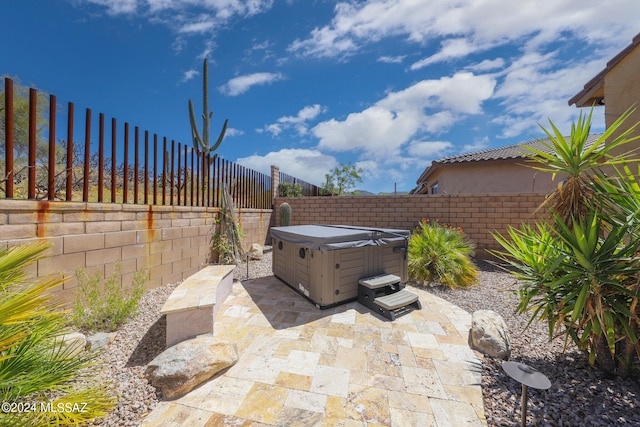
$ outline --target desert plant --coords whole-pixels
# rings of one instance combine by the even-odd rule
[[[0,250],[0,397],[3,402],[3,410],[0,414],[0,425],[15,426],[63,426],[80,424],[104,415],[115,403],[106,395],[105,384],[98,384],[96,380],[97,371],[94,364],[98,353],[83,351],[73,355],[76,349],[64,347],[61,338],[66,331],[66,312],[53,302],[47,292],[63,283],[61,279],[54,277],[34,282],[30,281],[24,269],[40,259],[48,246],[39,243]]]
[[[638,337],[640,329],[638,299],[640,280],[640,187],[636,178],[624,163],[632,158],[630,154],[613,157],[609,152],[639,138],[629,135],[637,124],[621,132],[621,125],[630,115],[630,109],[618,120],[590,147],[583,144],[590,129],[590,113],[586,118],[581,115],[568,140],[562,137],[555,126],[551,123],[555,136],[547,132],[554,143],[551,154],[533,150],[530,160],[539,162],[537,169],[568,175],[542,206],[549,208],[549,215],[534,227],[523,225],[520,229],[510,228],[505,236],[494,234],[504,250],[491,252],[514,269],[514,273],[521,281],[519,312],[532,311],[530,323],[536,319],[548,321],[550,339],[556,334],[564,335],[588,354],[590,363],[610,373],[625,376],[630,373],[634,354],[640,355]]]
[[[604,220],[596,214],[583,220],[575,220],[570,227],[565,225],[561,217],[554,215],[554,223],[551,227],[543,222],[538,224],[537,229],[527,226],[519,230],[510,227],[507,237],[495,236],[505,250],[497,253],[498,257],[516,269],[514,273],[522,282],[518,312],[533,311],[530,323],[536,318],[548,321],[550,338],[557,333],[566,333],[580,349],[588,352],[590,362],[609,372],[616,372],[618,363],[626,364],[625,360],[615,360],[616,357],[629,358],[628,351],[638,351],[638,320],[636,311],[640,268],[640,239],[629,239],[629,225],[616,227],[604,234]]]
[[[289,204],[285,202],[280,205],[279,212],[280,226],[288,226],[290,225],[291,215],[291,207]]]
[[[549,150],[545,152],[529,146],[524,146],[528,150],[529,162],[534,169],[550,173],[553,179],[559,176],[564,177],[555,189],[550,193],[541,207],[546,207],[560,216],[567,225],[573,218],[583,218],[588,214],[589,210],[588,204],[598,203],[597,192],[591,184],[595,175],[603,176],[603,171],[606,166],[615,166],[631,160],[628,156],[615,156],[610,153],[629,143],[638,140],[640,136],[630,136],[638,124],[631,126],[620,132],[622,125],[635,110],[629,109],[624,113],[603,133],[591,145],[587,145],[591,127],[592,109],[588,115],[580,114],[577,122],[572,125],[569,141],[565,138],[556,126],[550,121],[551,130],[541,127],[551,142],[539,141]]]
[[[205,57],[203,67],[203,112],[202,116],[203,120],[203,130],[201,136],[197,127],[195,114],[192,99],[189,100],[189,114],[194,148],[199,152],[206,154],[209,154],[217,149],[223,140],[228,124],[228,119],[225,120],[222,129],[216,142],[212,147],[210,144],[209,132],[210,124],[210,120],[214,113],[208,111],[208,63]]]
[[[121,289],[119,281],[121,266],[118,262],[112,273],[101,286],[101,273],[97,271],[91,276],[87,275],[84,269],[76,269],[76,275],[79,290],[76,292],[73,315],[73,322],[76,327],[93,331],[113,331],[136,313],[139,302],[145,290],[144,285],[148,278],[148,270],[134,272],[133,282],[128,291]]]
[[[471,286],[477,282],[479,273],[471,258],[474,250],[474,245],[464,234],[461,229],[441,225],[436,221],[431,221],[423,219],[412,234],[409,240],[408,249],[408,276],[415,280],[426,283],[434,281],[438,281],[443,285],[454,288]]]

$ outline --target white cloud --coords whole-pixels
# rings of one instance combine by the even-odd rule
[[[198,71],[194,69],[191,69],[185,72],[181,81],[184,82],[186,82],[192,79],[198,75],[199,75],[199,72]]]
[[[413,156],[425,159],[430,159],[443,157],[443,153],[453,148],[453,144],[448,141],[412,141],[408,148],[408,153]]]
[[[303,108],[294,116],[285,116],[277,119],[276,123],[266,125],[266,126],[258,130],[258,132],[267,132],[271,133],[273,137],[276,137],[285,130],[292,128],[300,135],[306,135],[308,131],[308,122],[316,118],[316,117],[327,109],[317,104],[310,105]]]
[[[486,137],[475,139],[473,143],[467,144],[464,145],[460,153],[469,153],[484,150],[489,147],[489,138],[485,136]]]
[[[455,59],[466,56],[470,53],[477,51],[478,47],[476,46],[467,39],[461,38],[457,38],[453,39],[447,39],[443,41],[441,50],[435,54],[414,63],[410,67],[411,70],[417,70],[434,63]]]
[[[505,64],[505,60],[502,58],[498,58],[491,60],[487,59],[475,64],[470,65],[466,67],[467,70],[475,72],[481,72],[490,71],[498,69],[503,68]]]
[[[213,51],[216,46],[216,42],[212,40],[208,40],[205,42],[205,46],[203,50],[198,56],[197,58],[200,59],[205,60],[203,59],[208,58]]]
[[[130,14],[134,14],[137,12],[138,0],[86,0],[90,3],[96,4],[107,8],[107,13],[111,15]]]
[[[279,122],[284,123],[289,123],[296,124],[311,120],[317,117],[321,113],[326,109],[318,104],[314,104],[305,107],[298,112],[296,116],[286,116],[278,119]]]
[[[241,130],[235,129],[237,128],[227,127],[226,131],[225,132],[225,138],[228,137],[240,136],[245,134],[245,132]]]
[[[274,0],[147,0],[143,2],[148,5],[150,12],[155,13],[170,11],[168,12],[184,11],[191,7],[212,12],[217,18],[226,19],[234,15],[245,16],[250,16],[267,11],[272,7]],[[108,2],[113,0],[98,0]],[[136,0],[127,0],[135,2]],[[119,0],[120,1],[128,1],[126,0]]]
[[[138,14],[145,15],[150,21],[166,25],[179,34],[190,35],[213,33],[224,26],[233,18],[246,18],[271,10],[275,0],[77,0],[99,5],[106,8],[107,13],[111,15],[129,15]]]
[[[496,89],[495,97],[503,102],[504,114],[492,121],[503,126],[503,133],[499,136],[507,138],[525,134],[527,138],[540,134],[539,123],[547,127],[549,117],[564,133],[569,131],[571,122],[575,119],[579,111],[567,107],[567,100],[574,95],[584,82],[588,81],[602,68],[603,60],[594,60],[577,63],[570,68],[562,68],[560,60],[552,52],[544,55],[537,53],[526,54],[514,61],[505,71],[505,76]],[[601,116],[596,113],[593,128],[596,129],[602,126]]]
[[[382,56],[377,59],[378,62],[387,63],[398,63],[398,64],[403,62],[406,55],[401,55],[399,56]]]
[[[204,17],[199,20],[194,22],[189,22],[184,24],[178,29],[178,33],[185,34],[200,34],[210,32],[215,26],[215,22],[212,18]]]
[[[362,111],[350,114],[343,120],[332,119],[318,124],[311,130],[319,140],[319,148],[335,151],[361,150],[364,157],[385,160],[397,157],[402,146],[421,132],[436,132],[450,128],[456,120],[468,114],[476,114],[481,112],[481,104],[493,94],[495,80],[488,76],[477,76],[467,72],[460,72],[451,77],[446,77],[436,80],[424,80],[398,92],[391,92],[372,106]]]
[[[556,41],[562,32],[568,31],[587,41],[604,40],[618,44],[626,42],[637,32],[637,19],[639,8],[637,0],[613,0],[603,8],[601,0],[584,0],[578,4],[575,0],[561,0],[542,2],[538,0],[493,0],[453,2],[449,0],[370,0],[365,2],[349,3],[344,2],[336,4],[334,16],[329,24],[312,30],[307,38],[295,40],[288,48],[292,51],[306,56],[333,57],[353,54],[364,45],[389,37],[404,36],[410,41],[423,44],[433,40],[441,40],[442,49],[431,57],[430,63],[464,56],[477,51],[527,38],[532,45]]]
[[[567,129],[570,122],[576,118],[577,111],[567,106],[566,101],[581,89],[583,84],[600,71],[606,62],[637,34],[637,17],[640,12],[638,0],[612,0],[603,8],[601,0],[560,0],[541,2],[537,0],[465,0],[453,2],[449,0],[368,0],[359,2],[341,2],[336,5],[332,19],[289,45],[289,51],[303,56],[345,59],[361,51],[370,51],[366,47],[381,40],[405,38],[407,44],[413,44],[423,50],[425,56],[410,67],[414,71],[437,63],[458,61],[468,71],[475,73],[492,73],[497,82],[496,91],[492,98],[502,109],[500,117],[488,118],[489,123],[503,127],[500,137],[530,137],[541,134],[537,123],[547,124],[548,116]],[[386,125],[398,129],[403,124],[407,127],[397,134],[399,138],[408,134],[413,139],[405,114],[382,114],[378,111],[363,110],[340,121],[334,120],[317,127],[318,135],[326,146],[339,146],[330,142],[341,140],[335,133],[340,129],[352,131],[361,126],[366,132],[366,125],[356,126],[358,121],[367,122],[367,116],[378,116],[382,121],[372,126],[382,133]],[[436,121],[420,119],[421,130],[433,132],[447,129],[455,115],[446,110]],[[492,50],[497,51],[502,48],[519,48],[512,57],[500,57],[469,65],[460,62]],[[365,146],[364,142],[343,135],[346,149]],[[576,58],[576,50],[582,48],[586,52],[582,58],[559,61],[554,56]],[[376,147],[384,145],[372,134],[371,146]],[[597,115],[594,130],[602,125],[601,115]],[[573,51],[569,56],[557,50],[569,49]],[[390,62],[393,56],[380,56]],[[402,143],[392,142],[395,147]],[[389,146],[387,152],[395,151]]]
[[[271,165],[277,165],[281,171],[316,185],[323,185],[325,178],[325,174],[330,172],[338,163],[333,156],[325,155],[320,150],[306,149],[282,149],[282,150],[271,152],[264,155],[254,155],[237,159],[237,163],[246,167],[269,174]]]
[[[270,124],[255,130],[259,133],[267,132],[271,133],[273,137],[276,137],[282,133],[282,126],[276,123],[272,124]]]
[[[270,84],[276,81],[283,80],[284,76],[280,73],[273,73],[263,72],[261,73],[255,73],[236,77],[230,80],[225,84],[219,87],[220,92],[229,96],[237,96],[249,90],[252,86]]]

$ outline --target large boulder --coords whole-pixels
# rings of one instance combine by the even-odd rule
[[[502,317],[497,313],[490,310],[478,310],[473,313],[472,318],[472,324],[469,333],[469,346],[485,355],[506,360],[510,357],[510,339],[507,325]]]
[[[224,369],[235,364],[238,359],[237,346],[219,342],[209,335],[204,335],[178,343],[174,346],[170,347],[160,354],[149,363],[145,371],[145,376],[153,386],[160,389],[164,397],[169,399],[183,395]]]

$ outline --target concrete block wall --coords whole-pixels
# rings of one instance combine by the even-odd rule
[[[404,229],[413,230],[422,218],[433,220],[437,219],[442,223],[461,228],[476,245],[476,258],[488,258],[487,249],[500,249],[491,233],[495,231],[505,233],[509,225],[518,226],[523,222],[533,222],[535,209],[544,201],[544,195],[534,194],[494,194],[444,195],[365,196],[282,198],[276,199],[274,212],[278,213],[279,205],[285,201],[292,206],[291,225],[310,224],[337,224]],[[274,216],[274,224],[278,226],[279,214]]]
[[[120,283],[125,286],[130,285],[135,271],[148,269],[150,278],[146,286],[151,288],[185,279],[209,263],[212,232],[218,208],[170,206],[162,206],[11,200],[0,200],[0,248],[41,240],[47,241],[52,246],[47,253],[48,257],[38,261],[29,271],[30,277],[42,277],[59,272],[68,280],[53,292],[55,297],[67,302],[71,301],[77,284],[75,270],[82,267],[90,275],[97,271],[101,278],[110,277],[116,266],[120,265]],[[243,209],[239,212],[239,221],[244,233],[244,244],[249,246],[255,242],[263,244],[266,240],[272,210]]]

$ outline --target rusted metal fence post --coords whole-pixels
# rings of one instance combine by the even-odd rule
[[[52,202],[55,198],[56,191],[55,188],[55,172],[56,150],[56,99],[55,95],[50,95],[49,110],[49,124],[48,147],[48,169],[47,192],[47,199]]]
[[[14,130],[13,87],[13,82],[10,78],[5,78],[5,137],[5,176],[3,177],[5,181],[5,194],[7,198],[14,198]]]

